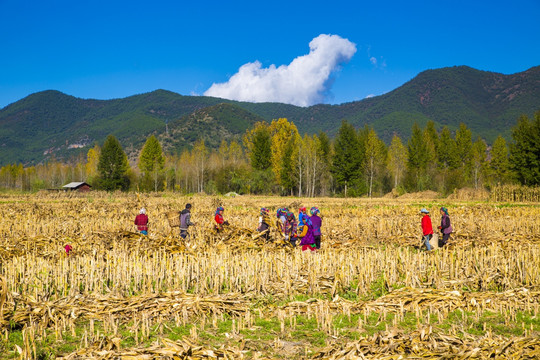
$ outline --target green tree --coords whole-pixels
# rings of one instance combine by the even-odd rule
[[[332,168],[332,172],[337,183],[344,186],[344,193],[346,198],[347,194],[348,186],[356,180],[360,178],[362,161],[358,136],[353,126],[344,120],[342,123],[337,135],[334,145],[334,154]]]
[[[448,193],[453,190],[452,186],[449,186],[448,177],[459,167],[459,161],[456,142],[452,137],[451,133],[448,127],[444,126],[440,133],[439,140],[437,147],[437,164],[439,171],[439,176],[441,188],[443,192]]]
[[[510,168],[510,164],[508,156],[509,153],[507,144],[505,139],[500,135],[499,135],[494,142],[491,149],[491,159],[489,165],[490,172],[492,176],[492,179],[495,184],[499,184],[504,183],[509,180],[510,174],[509,175]]]
[[[152,189],[157,192],[160,187],[165,162],[165,158],[160,143],[154,135],[151,135],[146,141],[140,154],[138,166],[142,173],[142,177],[143,189],[148,190]],[[151,183],[151,187],[147,186]]]
[[[427,174],[428,160],[429,162],[430,157],[424,135],[417,123],[414,123],[412,129],[412,134],[407,146],[408,152],[407,167],[409,176],[411,177],[412,187],[418,190],[423,190],[427,189],[429,181]]]
[[[464,184],[468,183],[471,174],[472,166],[472,134],[471,132],[464,123],[461,123],[456,133],[455,139],[456,143],[456,149],[459,163],[459,167],[462,172],[462,179]]]
[[[526,115],[520,117],[517,124],[512,130],[512,137],[514,141],[510,146],[510,160],[511,166],[515,173],[519,182],[525,185],[531,186],[540,184],[540,111],[535,114],[535,118],[532,122]]]
[[[250,155],[250,159],[252,167],[257,170],[266,170],[271,167],[272,163],[272,141],[271,137],[270,132],[267,126],[259,126],[253,134],[252,139],[252,145]]]
[[[129,179],[127,175],[129,168],[127,157],[118,140],[113,135],[109,135],[105,141],[100,154],[98,165],[99,180],[98,181],[98,187],[108,191],[120,189],[126,191],[129,187]]]
[[[437,132],[435,128],[435,123],[431,120],[427,123],[423,133],[424,141],[426,145],[426,157],[427,165],[426,169],[427,173],[430,178],[434,178],[436,173],[437,161],[437,146],[439,141],[439,137]]]

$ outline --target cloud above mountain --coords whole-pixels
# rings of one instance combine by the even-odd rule
[[[245,64],[240,67],[237,73],[230,77],[229,81],[222,83],[214,83],[203,95],[240,101],[259,102],[279,102],[302,106],[308,106],[324,102],[330,92],[333,80],[333,74],[340,70],[341,66],[349,61],[356,52],[356,45],[348,40],[336,35],[321,34],[309,43],[310,51],[307,55],[298,56],[290,64],[277,67],[273,64],[266,68],[258,61]]]

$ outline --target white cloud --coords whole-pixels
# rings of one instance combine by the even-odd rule
[[[371,57],[370,60],[370,61],[373,65],[377,65],[377,59],[375,57]]]
[[[288,65],[282,65],[277,67],[273,64],[264,69],[259,61],[245,64],[239,68],[238,72],[231,77],[228,82],[218,84],[214,83],[203,95],[241,101],[260,102],[278,102],[292,104],[300,106],[308,106],[323,102],[329,93],[332,83],[332,74],[340,69],[341,64],[348,62],[356,52],[356,45],[348,40],[336,35],[321,34],[309,43],[310,50],[309,54],[297,57]]]
[[[370,94],[365,97],[366,99],[371,98],[377,96],[374,94]]]

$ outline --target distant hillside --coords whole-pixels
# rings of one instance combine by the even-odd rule
[[[147,136],[154,133],[162,140],[167,151],[177,151],[190,145],[202,135],[210,146],[218,146],[222,138],[238,138],[253,122],[284,117],[294,122],[302,133],[325,131],[334,136],[344,118],[359,128],[369,123],[387,143],[395,132],[406,139],[414,122],[424,125],[431,118],[440,129],[444,124],[455,130],[462,121],[472,129],[474,134],[482,136],[490,142],[500,133],[509,138],[511,128],[521,114],[531,115],[540,108],[540,66],[516,74],[506,75],[459,66],[425,71],[399,88],[381,96],[338,105],[317,105],[305,108],[279,103],[251,103],[199,96],[184,96],[163,90],[112,100],[91,100],[76,98],[57,91],[45,91],[33,94],[0,110],[0,166],[9,163],[20,162],[26,165],[38,163],[51,158],[66,159],[84,153],[95,142],[102,144],[108,134],[116,135],[129,153],[134,154],[139,151]]]
[[[184,116],[168,124],[167,132],[163,132],[159,135],[159,139],[165,151],[169,153],[180,153],[183,149],[188,148],[199,139],[203,138],[207,147],[214,148],[218,148],[222,140],[230,141],[234,139],[241,143],[241,136],[258,121],[266,121],[261,117],[247,111],[234,104],[220,103],[220,104],[204,108],[196,111],[189,115]]]

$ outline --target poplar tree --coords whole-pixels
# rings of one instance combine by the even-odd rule
[[[472,149],[472,169],[473,181],[475,189],[478,189],[481,181],[484,177],[486,169],[487,150],[487,146],[484,141],[484,140],[479,137],[473,144]]]
[[[87,156],[87,161],[85,165],[86,174],[87,178],[87,181],[90,181],[94,179],[98,176],[98,165],[100,154],[100,148],[98,144],[94,144],[96,145],[88,151]]]
[[[494,142],[491,149],[491,159],[489,165],[490,172],[494,183],[497,184],[503,183],[508,180],[509,176],[510,164],[508,156],[509,153],[507,144],[505,139],[500,135],[499,135]]]
[[[386,150],[385,145],[378,137],[376,133],[373,128],[368,130],[366,139],[365,140],[365,171],[367,179],[368,185],[368,196],[372,198],[373,183],[376,175],[378,174],[385,163],[386,154]]]
[[[397,135],[394,135],[391,142],[390,146],[388,150],[388,169],[392,175],[394,179],[394,188],[398,187],[401,179],[406,169],[407,159],[407,149],[402,142],[401,138]]]
[[[153,186],[154,191],[158,191],[160,181],[159,181],[164,169],[165,158],[163,154],[162,148],[159,142],[155,136],[151,135],[146,141],[141,152],[138,165],[140,170],[143,172],[143,188],[150,190]],[[150,181],[152,184],[151,188],[149,185]]]

